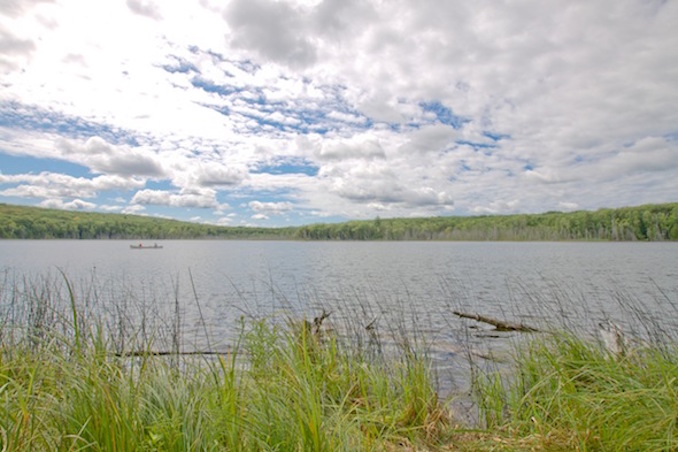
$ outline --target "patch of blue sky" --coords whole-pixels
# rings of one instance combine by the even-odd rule
[[[318,166],[305,159],[281,157],[271,163],[261,164],[250,172],[257,174],[261,174],[263,173],[275,175],[294,174],[304,174],[310,176],[316,176],[319,170]]]
[[[173,55],[169,56],[175,61],[171,64],[166,64],[161,66],[164,70],[170,73],[184,73],[194,72],[198,73],[200,72],[196,66],[190,62],[182,58]]]
[[[224,54],[210,50],[204,50],[197,46],[190,46],[188,49],[191,54],[207,56],[215,63],[227,63],[240,70],[246,73],[253,74],[260,70],[261,66],[248,59],[243,59],[239,60],[227,58]],[[201,73],[193,64],[179,57],[170,54],[170,58],[174,58],[179,64],[175,65],[167,65],[171,73],[173,69],[182,68],[191,69],[198,73]],[[224,73],[231,78],[234,75],[225,70]],[[173,71],[176,72],[184,72],[182,71]]]
[[[39,158],[27,156],[18,156],[6,154],[0,152],[0,173],[5,174],[25,174],[27,173],[38,174],[42,172],[48,172],[69,174],[74,177],[92,177],[87,167],[61,160],[48,158]]]
[[[32,198],[13,196],[2,196],[0,199],[0,203],[10,204],[14,205],[29,206],[40,207],[40,203],[44,200],[36,198]]]
[[[109,190],[105,192],[100,193],[96,202],[100,206],[107,206],[110,210],[114,210],[110,207],[118,207],[117,211],[118,210],[122,210],[129,206],[129,202],[135,191],[131,189],[126,191],[120,190]]]
[[[367,129],[373,126],[373,122],[369,118],[350,106],[343,97],[343,88],[339,86],[323,86],[322,90],[326,93],[326,100],[312,103],[312,107],[297,99],[283,100],[269,100],[261,87],[249,86],[239,86],[215,82],[200,75],[195,75],[189,81],[194,87],[228,100],[232,105],[202,105],[225,115],[237,113],[248,119],[252,120],[258,125],[252,128],[252,132],[259,133],[273,130],[306,134],[311,133],[325,134],[334,130],[343,130],[349,127],[353,129]],[[247,105],[250,111],[240,111],[236,107],[237,103]],[[280,120],[281,115],[286,120]]]
[[[354,129],[358,128],[363,129],[368,127],[369,122],[350,121],[346,121],[336,118],[329,117],[327,111],[323,109],[296,109],[285,106],[280,106],[277,108],[269,105],[260,110],[261,114],[251,114],[241,113],[244,117],[254,120],[260,127],[256,128],[255,131],[264,130],[267,128],[272,128],[281,131],[299,133],[303,134],[314,133],[322,135],[334,130],[344,130],[348,127]],[[288,119],[285,121],[279,121],[271,118],[277,113]]]
[[[325,94],[324,101],[314,101],[310,104],[294,101],[270,102],[263,98],[264,103],[259,106],[260,110],[272,113],[278,112],[300,124],[297,128],[299,132],[308,132],[323,133],[331,130],[344,129],[348,125],[355,128],[368,128],[372,126],[371,120],[349,104],[344,98],[343,93],[345,88],[339,85],[334,86],[325,85],[318,87]]]
[[[458,140],[455,142],[459,145],[466,145],[471,147],[475,150],[490,149],[495,148],[498,146],[496,144],[492,143],[481,143],[464,140]]]
[[[148,179],[145,188],[147,189],[154,190],[171,191],[175,189],[169,180],[156,180]]]
[[[496,133],[488,131],[484,131],[483,130],[482,135],[496,142],[505,139],[509,139],[512,137],[508,134],[504,134]]]
[[[155,205],[149,204],[144,206],[144,210],[140,212],[136,212],[135,214],[140,214],[148,216],[152,216],[169,219],[175,219],[181,221],[191,221],[192,218],[196,216],[201,216],[205,214],[205,210],[200,208],[180,207],[161,205]]]
[[[294,130],[287,124],[265,118],[260,116],[247,114],[242,114],[243,117],[250,119],[258,124],[255,126],[250,126],[248,130],[252,133],[259,134],[265,134],[270,133],[274,131],[285,132],[290,132]]]
[[[253,74],[260,70],[261,66],[251,61],[251,60],[246,59],[244,60],[234,60],[230,61],[233,65],[237,67],[241,70],[247,73]]]
[[[204,107],[211,109],[225,116],[230,116],[231,112],[230,108],[226,106],[210,105],[202,103],[198,104]]]
[[[451,126],[455,129],[460,129],[466,123],[471,121],[468,119],[454,114],[452,109],[443,105],[440,101],[431,101],[429,102],[420,102],[419,105],[423,110],[425,112],[432,113],[436,116],[436,120],[442,124]]]
[[[496,142],[507,139],[511,139],[511,135],[509,134],[505,134],[497,133],[489,131],[484,131],[483,130],[482,135]]]
[[[345,105],[331,102],[316,109],[310,109],[306,108],[297,110],[292,110],[289,112],[292,117],[300,121],[300,125],[296,128],[301,132],[308,132],[324,134],[330,131],[343,130],[347,128],[354,130],[366,130],[373,127],[373,121],[369,118],[355,110],[349,108]],[[332,113],[336,113],[333,117]]]
[[[532,163],[528,163],[524,165],[523,168],[526,171],[530,171],[534,170],[535,167],[534,166]]]
[[[243,88],[231,85],[222,84],[218,84],[205,78],[197,75],[190,79],[190,82],[193,86],[202,90],[209,93],[214,93],[226,97],[242,92]]]
[[[15,102],[1,102],[0,107],[0,126],[16,129],[31,131],[40,131],[50,133],[57,133],[63,136],[82,139],[94,136],[98,136],[113,144],[126,144],[135,146],[139,144],[135,136],[129,132],[104,124],[92,122],[82,118],[70,116],[36,107]]]

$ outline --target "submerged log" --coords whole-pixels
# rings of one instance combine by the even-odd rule
[[[213,355],[217,356],[222,355],[227,355],[232,354],[232,351],[186,351],[182,352],[172,351],[152,351],[143,350],[139,351],[119,352],[113,353],[113,356],[120,357],[137,357],[160,356],[191,356],[202,355],[206,356]]]
[[[524,324],[501,320],[477,314],[470,314],[457,311],[453,311],[454,314],[460,317],[474,320],[494,326],[497,331],[509,331],[532,332],[539,332],[538,329]]]

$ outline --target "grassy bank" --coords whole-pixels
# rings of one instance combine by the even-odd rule
[[[641,346],[622,355],[612,354],[598,343],[584,340],[570,334],[559,334],[546,341],[535,341],[517,353],[516,371],[507,378],[494,374],[479,376],[476,389],[487,432],[492,434],[494,443],[504,444],[510,449],[627,451],[631,450],[664,451],[678,450],[678,350],[674,344],[654,344]],[[481,442],[489,447],[492,442]]]
[[[36,347],[1,347],[0,352],[0,424],[3,450],[164,450],[368,450],[397,448],[404,445],[434,446],[444,442],[449,425],[447,414],[434,389],[426,362],[415,354],[403,352],[396,360],[377,360],[344,348],[333,337],[321,337],[310,328],[293,326],[282,329],[261,321],[245,327],[240,345],[231,353],[210,361],[186,357],[179,361],[155,356],[117,357],[109,351],[102,337],[88,337],[85,343],[66,343],[56,336]]]
[[[151,354],[164,334],[135,330],[125,341],[141,354],[120,353],[120,333],[88,311],[82,295],[67,283],[65,304],[55,302],[55,288],[28,285],[3,290],[0,332],[0,440],[3,450],[97,450],[106,451],[155,450],[320,450],[674,450],[678,449],[678,352],[675,337],[663,335],[664,341],[630,342],[623,352],[613,353],[592,337],[567,333],[537,333],[516,348],[511,370],[474,372],[473,389],[479,412],[478,425],[460,425],[436,389],[435,376],[424,347],[404,336],[384,354],[379,344],[357,343],[335,333],[321,317],[310,322],[290,317],[242,320],[238,339],[229,352],[218,355],[181,355],[178,347],[166,357]]]

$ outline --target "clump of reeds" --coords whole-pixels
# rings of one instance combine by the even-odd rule
[[[133,354],[119,353],[105,322],[97,322],[81,313],[76,290],[65,280],[66,302],[62,311],[49,304],[64,326],[71,321],[68,331],[43,328],[39,335],[14,336],[11,343],[0,341],[0,446],[4,450],[164,450],[376,450],[404,446],[439,444],[447,433],[448,416],[436,393],[427,359],[409,347],[388,357],[356,351],[322,326],[326,316],[319,316],[314,323],[294,319],[286,324],[268,319],[242,321],[238,343],[217,359],[204,359],[179,355],[182,362],[153,354],[153,341]]]
[[[600,341],[563,331],[547,335],[541,335],[516,350],[514,371],[507,374],[493,373],[478,374],[475,383],[475,390],[486,432],[492,432],[493,440],[477,442],[477,447],[483,448],[498,442],[507,448],[550,450],[644,450],[653,451],[678,449],[678,345],[664,340],[660,342],[628,339],[628,347],[621,349],[609,349]],[[653,328],[649,325],[645,325],[645,331]]]
[[[327,311],[310,321],[290,311],[240,321],[235,343],[220,355],[207,340],[208,353],[197,355],[182,349],[183,320],[178,291],[165,308],[166,319],[158,315],[162,307],[129,298],[106,310],[97,305],[102,290],[73,286],[63,274],[61,279],[5,281],[0,287],[0,449],[11,451],[36,450],[424,450],[674,450],[678,449],[678,349],[674,328],[652,324],[651,309],[640,308],[624,298],[620,304],[635,308],[637,337],[628,337],[624,348],[611,352],[591,335],[545,324],[541,332],[516,340],[512,364],[497,365],[498,373],[471,363],[475,399],[479,408],[478,425],[457,429],[438,393],[423,338],[402,319],[390,323],[390,333],[383,334],[381,320],[364,306],[360,323],[343,313],[332,330]],[[568,306],[564,293],[556,300],[562,309]],[[416,327],[420,319],[414,316],[409,322]]]

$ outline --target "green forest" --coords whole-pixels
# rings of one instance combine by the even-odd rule
[[[146,216],[87,212],[77,212],[0,204],[0,239],[7,239],[277,239],[312,240],[440,240],[495,241],[510,240],[543,241],[595,240],[618,241],[653,241],[678,240],[678,202],[592,211],[552,212],[537,214],[494,215],[464,217],[460,216],[417,218],[372,219],[331,224],[318,224],[296,227],[280,228],[226,227],[164,219]]]
[[[166,219],[148,216],[89,212],[79,212],[23,206],[0,204],[0,239],[196,239],[219,238],[241,239],[250,238],[283,238],[292,234],[291,230],[247,227],[225,227]]]

